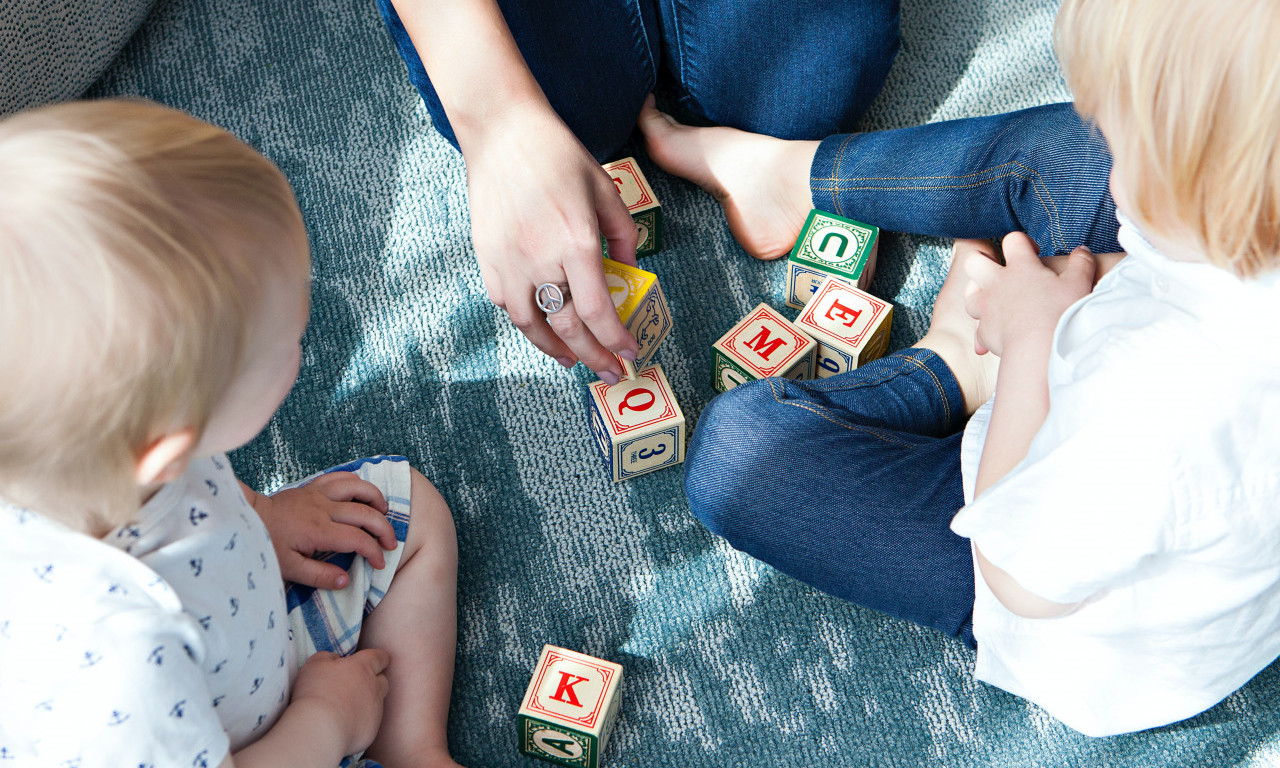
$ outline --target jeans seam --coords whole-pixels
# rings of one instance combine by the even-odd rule
[[[908,360],[928,375],[933,382],[942,403],[947,426],[950,427],[953,419],[950,400],[941,382],[933,371],[920,359],[912,355],[903,355],[904,359]],[[927,353],[931,355],[935,354],[931,352]]]
[[[1055,248],[1065,251],[1065,238],[1062,232],[1056,201],[1038,171],[1017,161],[1012,161],[961,176],[949,175],[933,176],[881,177],[857,177],[841,180],[838,173],[845,145],[851,137],[847,137],[837,150],[837,161],[830,177],[822,178],[811,176],[810,183],[811,191],[831,192],[837,208],[836,213],[843,215],[837,193],[849,191],[913,191],[959,189],[969,189],[1007,178],[1016,177],[1030,183],[1032,190],[1050,222]],[[988,175],[1010,167],[1021,169],[1026,173],[1012,171],[971,183],[954,185],[888,186],[848,185],[842,182],[873,181],[912,181],[972,179],[979,176]],[[817,186],[822,182],[830,182],[829,186]]]
[[[631,4],[634,10],[633,21],[633,26],[639,28],[636,36],[636,44],[642,48],[638,52],[647,64],[647,74],[651,83],[650,89],[656,86],[657,70],[657,62],[654,61],[653,54],[654,49],[651,44],[646,26],[644,22],[643,11],[640,5],[640,0],[632,0]],[[655,13],[659,12],[655,8]]]
[[[836,150],[836,162],[832,172],[833,176],[832,181],[839,177],[839,171],[842,164],[843,156],[845,149],[849,142],[853,139],[854,135],[850,134],[843,139]],[[833,201],[837,210],[833,212],[843,216],[844,214],[838,197],[833,195]],[[813,183],[818,180],[811,176],[810,185],[812,190]]]
[[[769,384],[772,396],[778,404],[800,408],[806,410],[835,425],[848,431],[862,433],[888,444],[907,449],[914,450],[916,446],[909,443],[884,434],[880,431],[866,426],[846,423],[836,419],[823,409],[806,403],[787,400],[780,396],[778,388],[779,379],[771,378],[765,380]],[[887,377],[882,382],[892,377]]]

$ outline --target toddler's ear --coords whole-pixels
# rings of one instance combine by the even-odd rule
[[[150,486],[169,482],[180,476],[185,470],[197,441],[197,436],[194,428],[186,427],[159,437],[143,450],[138,457],[135,469],[135,481],[140,486]]]

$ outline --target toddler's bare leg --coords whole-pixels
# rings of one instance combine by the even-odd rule
[[[388,592],[363,625],[360,646],[385,648],[392,656],[387,673],[389,684],[381,730],[366,754],[389,768],[457,766],[448,753],[447,726],[456,645],[457,557],[456,533],[450,509],[433,485],[420,473],[413,469],[410,525],[402,559]]]
[[[726,127],[696,127],[683,125],[656,109],[651,95],[638,120],[650,156],[664,170],[698,184],[720,201],[732,234],[749,254],[759,259],[773,259],[789,253],[812,205],[809,183],[810,170],[819,142],[783,140]]]
[[[996,355],[989,353],[979,355],[975,350],[975,334],[977,323],[967,312],[964,305],[965,293],[968,282],[963,266],[965,261],[972,258],[987,258],[998,261],[994,245],[988,241],[974,240],[956,240],[949,272],[935,301],[929,330],[914,346],[930,350],[939,355],[953,372],[964,396],[966,414],[970,415],[993,394],[999,360]]]

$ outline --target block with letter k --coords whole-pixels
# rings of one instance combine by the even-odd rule
[[[526,755],[575,768],[597,768],[615,721],[620,703],[620,686],[623,670],[618,664],[550,645],[545,645],[518,714],[520,752]]]

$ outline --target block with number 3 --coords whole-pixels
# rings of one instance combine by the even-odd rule
[[[720,338],[713,346],[713,390],[721,393],[748,381],[773,377],[784,377],[798,380],[812,378],[815,342],[778,312],[762,303]]]
[[[621,699],[620,691],[623,669],[620,665],[584,654],[545,644],[517,716],[520,753],[572,768],[597,768],[616,719]]]
[[[803,309],[821,282],[828,276],[835,276],[863,290],[869,288],[878,249],[879,228],[823,211],[812,209],[789,257],[786,286],[786,305],[798,309]]]
[[[851,286],[836,277],[830,277],[823,282],[796,321],[797,325],[817,342],[815,373],[817,378],[823,378],[853,369],[884,355],[888,348],[893,308],[892,304]]]
[[[602,166],[614,181],[616,188],[636,224],[638,236],[636,250],[636,257],[649,255],[661,250],[662,210],[651,187],[635,159],[628,157]]]
[[[685,419],[661,366],[655,365],[639,371],[635,379],[621,381],[613,387],[599,380],[590,385],[589,417],[593,435],[615,482],[682,463],[684,459]]]

